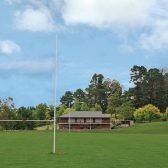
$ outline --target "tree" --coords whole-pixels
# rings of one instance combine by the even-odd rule
[[[164,78],[162,73],[159,69],[155,68],[151,69],[149,69],[148,74],[148,80],[147,78],[148,84],[148,88],[150,103],[156,105],[154,106],[160,107],[158,108],[162,111],[164,111],[166,107],[165,108],[164,101]]]
[[[149,104],[141,108],[138,108],[134,113],[134,117],[136,121],[141,122],[147,121],[151,122],[152,121],[160,118],[161,116],[160,110],[155,106],[151,104]]]
[[[90,110],[88,105],[86,104],[88,103],[83,102],[85,103],[82,103],[81,107],[81,111],[89,111]]]
[[[73,92],[69,91],[66,91],[64,96],[62,96],[60,101],[62,101],[60,102],[68,107],[71,107],[73,104],[74,99],[73,96]]]
[[[166,107],[166,104],[165,99],[166,101],[165,95],[166,89],[164,89],[166,85],[165,84],[166,78],[165,80],[164,75],[162,71],[156,68],[153,68],[148,70],[143,66],[136,66],[136,65],[131,69],[132,73],[131,76],[131,80],[134,84],[135,86],[136,87],[132,88],[133,93],[132,97],[134,98],[133,101],[134,104],[136,108],[141,107],[147,104],[152,104],[158,107],[162,111],[164,111]]]
[[[77,99],[74,103],[73,107],[75,110],[76,111],[81,111],[81,102],[78,100]]]
[[[33,129],[34,127],[34,123],[32,122],[24,122],[24,120],[33,119],[33,117],[32,108],[30,107],[26,107],[28,108],[21,106],[23,107],[18,108],[16,112],[16,119],[21,120],[23,120],[23,122],[16,122],[15,127],[15,129]]]
[[[83,90],[79,88],[79,89],[76,90],[73,95],[75,100],[77,100],[81,102],[85,102],[86,100],[86,94]]]
[[[42,103],[38,105],[37,105],[34,111],[34,117],[37,119],[41,120],[45,120],[46,118],[46,113],[48,112],[48,108],[47,104],[43,103],[45,104]]]
[[[114,94],[112,95],[108,98],[108,102],[107,111],[106,110],[107,113],[112,115],[113,113],[115,115],[115,119],[118,113],[118,108],[120,107],[121,103],[121,102],[120,98],[118,94]]]
[[[167,108],[168,104],[168,74],[167,70],[165,74],[164,72],[164,108],[166,106]]]
[[[117,80],[112,80],[108,78],[106,80],[105,78],[104,84],[106,89],[106,93],[107,97],[113,94],[116,94],[121,95],[122,93],[122,88],[120,84]]]
[[[127,119],[125,120],[129,119],[128,120],[133,119],[133,114],[135,110],[135,107],[131,104],[133,103],[127,102],[123,103],[118,109],[119,113],[123,118],[123,119]]]
[[[64,105],[60,105],[58,110],[57,111],[56,116],[57,114],[57,120],[58,118],[58,117],[64,114],[66,109],[68,108]]]
[[[104,76],[101,74],[94,74],[90,82],[90,84],[88,88],[86,90],[88,94],[87,97],[88,95],[89,104],[90,108],[95,106],[96,103],[100,105],[102,109],[102,110],[104,113],[107,107],[107,101],[106,90],[105,86],[103,82],[104,80]]]
[[[135,64],[131,70],[132,74],[131,75],[131,80],[134,84],[135,86],[133,90],[133,95],[132,95],[134,98],[134,106],[138,108],[150,103],[148,91],[150,90],[148,90],[148,86],[147,77],[148,77],[147,70],[144,66],[136,66]]]
[[[16,118],[16,110],[15,106],[13,102],[13,99],[11,97],[7,97],[9,98],[0,101],[0,119],[3,120],[10,120],[10,119],[12,120]],[[1,122],[0,125],[1,125],[3,129],[14,129],[15,123],[13,122]]]
[[[94,110],[95,108],[95,111],[102,111],[102,110],[101,106],[96,103],[95,106]]]

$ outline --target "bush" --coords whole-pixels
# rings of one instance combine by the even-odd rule
[[[158,108],[151,104],[149,104],[141,108],[138,108],[134,113],[134,117],[137,122],[143,122],[147,121],[149,122],[159,119],[161,116],[160,110]]]
[[[164,112],[161,119],[163,120],[161,121],[167,121],[168,119],[168,106],[165,113]]]

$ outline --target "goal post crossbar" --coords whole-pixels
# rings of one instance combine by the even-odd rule
[[[0,120],[0,122],[54,122],[54,120]]]

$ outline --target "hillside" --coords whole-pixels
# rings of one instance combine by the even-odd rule
[[[168,122],[154,122],[150,123],[146,123],[136,124],[134,126],[127,128],[120,128],[112,130],[112,133],[116,133],[129,134],[168,134]]]

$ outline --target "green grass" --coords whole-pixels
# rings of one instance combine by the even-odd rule
[[[168,154],[168,122],[155,122],[157,123],[138,124],[130,128],[116,129],[116,130],[96,132],[78,132],[74,133],[62,132],[57,132],[57,154],[55,155],[51,154],[52,148],[52,132],[28,131],[0,132],[0,168],[52,168],[50,167],[59,168],[167,168],[168,166],[167,158]]]

